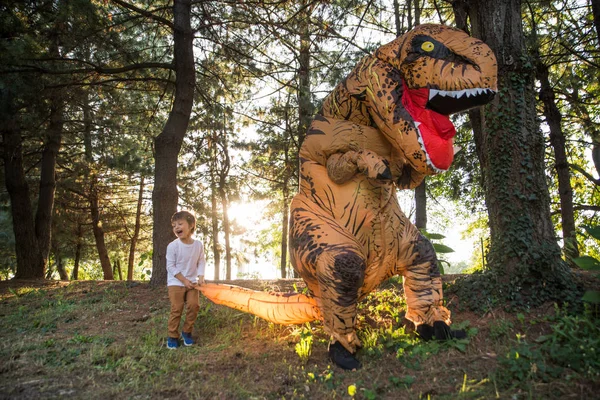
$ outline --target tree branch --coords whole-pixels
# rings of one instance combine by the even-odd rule
[[[135,12],[141,15],[153,20],[161,23],[167,26],[172,30],[175,28],[173,22],[161,17],[156,15],[151,11],[144,10],[126,2],[121,0],[112,0],[112,2],[122,7]]]
[[[569,164],[570,168],[579,172],[580,173],[597,186],[600,186],[600,179],[598,179],[594,178],[591,174],[586,171],[581,167],[575,164]]]
[[[95,72],[97,73],[111,75],[142,69],[155,68],[161,68],[174,70],[174,65],[171,63],[164,63],[149,62],[145,63],[138,63],[116,68],[111,68],[99,66],[95,66],[88,68],[84,68],[69,70],[55,70],[33,65],[17,65],[14,67],[20,67],[24,69],[5,70],[0,72],[2,74],[28,72],[37,72],[56,75],[74,74]]]

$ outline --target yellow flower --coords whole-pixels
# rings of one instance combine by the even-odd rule
[[[348,388],[348,394],[352,397],[354,397],[357,389],[355,385],[349,385]]]

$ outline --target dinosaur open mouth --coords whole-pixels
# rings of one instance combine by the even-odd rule
[[[431,166],[439,172],[447,170],[453,161],[454,152],[452,139],[456,133],[455,128],[448,115],[487,103],[494,95],[494,91],[487,89],[467,89],[459,91],[445,91],[427,88],[411,89],[404,84],[402,103],[413,119],[420,136],[419,141]]]
[[[432,89],[429,89],[429,97],[426,107],[438,113],[448,115],[486,104],[492,100],[495,94],[494,90],[477,88],[475,89],[466,89],[458,91],[448,91]]]

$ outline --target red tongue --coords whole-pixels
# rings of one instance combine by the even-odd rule
[[[451,139],[456,133],[455,129],[448,116],[440,114],[425,108],[429,97],[429,89],[425,88],[417,89],[408,89],[403,81],[404,91],[402,98],[402,103],[415,121],[420,122],[425,125],[429,130],[444,139]]]
[[[417,89],[409,89],[403,81],[404,89],[402,99],[402,103],[404,107],[409,113],[415,122],[420,122],[419,130],[421,134],[425,149],[431,161],[436,168],[443,169],[448,169],[453,159],[453,152],[452,139],[456,133],[455,128],[449,118],[449,117],[425,108],[428,100],[429,93],[429,89],[425,88]]]

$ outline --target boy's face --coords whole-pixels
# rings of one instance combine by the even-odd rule
[[[173,231],[178,238],[183,241],[190,240],[193,233],[193,230],[189,223],[184,219],[177,219],[179,220],[172,221],[172,225]]]

